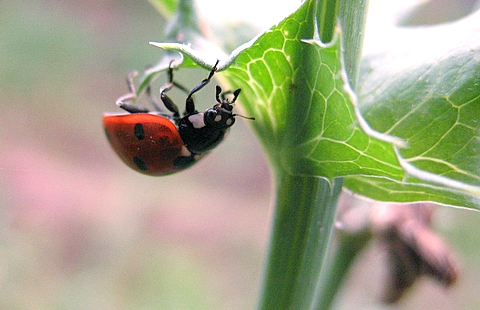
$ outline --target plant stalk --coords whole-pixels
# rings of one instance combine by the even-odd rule
[[[311,309],[315,301],[316,290],[334,226],[337,201],[341,191],[343,180],[338,178],[333,184],[322,178],[289,175],[285,173],[279,173],[276,184],[277,188],[276,207],[267,265],[264,281],[264,289],[260,303],[259,309],[266,310]]]

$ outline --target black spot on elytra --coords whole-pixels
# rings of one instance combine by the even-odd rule
[[[135,156],[133,159],[133,160],[136,165],[140,170],[145,171],[147,170],[147,167],[144,161],[141,159]]]
[[[136,123],[134,127],[134,133],[135,137],[139,140],[143,140],[145,138],[144,129],[143,125],[139,123]]]

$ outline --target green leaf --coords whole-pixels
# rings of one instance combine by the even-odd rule
[[[408,143],[408,147],[398,151],[400,155],[400,162],[407,172],[403,182],[363,177],[346,178],[346,186],[356,192],[375,199],[391,201],[433,200],[444,204],[464,206],[479,209],[480,201],[480,38],[479,12],[458,22],[434,27],[414,29],[397,29],[389,32],[388,37],[396,39],[379,38],[383,43],[383,50],[379,50],[365,59],[360,88],[360,106],[362,114],[375,130],[402,138]]]
[[[176,6],[177,6],[178,0],[148,0],[150,3],[159,13],[165,17],[170,17],[174,14]]]
[[[403,176],[403,172],[396,158],[393,148],[390,144],[368,136],[357,124],[352,101],[341,62],[340,36],[338,32],[329,44],[323,44],[318,40],[311,40],[314,36],[313,22],[314,11],[313,1],[307,1],[299,10],[263,35],[249,48],[239,54],[235,61],[237,65],[227,69],[226,74],[233,87],[242,89],[241,101],[248,114],[254,116],[258,121],[252,124],[269,154],[274,166],[295,175],[309,175],[326,177],[331,180],[336,177],[359,174],[366,175],[385,176],[400,180]]]

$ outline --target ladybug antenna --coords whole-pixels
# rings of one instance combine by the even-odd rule
[[[255,118],[253,117],[248,117],[243,115],[237,114],[232,114],[232,116],[237,116],[241,117],[245,119],[251,120],[255,120]]]

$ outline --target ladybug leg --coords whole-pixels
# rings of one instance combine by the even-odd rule
[[[225,100],[225,94],[226,93],[222,94],[222,90],[220,86],[218,85],[216,85],[216,100],[218,103],[222,103],[222,101],[220,99],[220,94],[222,98],[222,100]]]
[[[173,117],[176,121],[177,120],[181,117],[180,116],[179,110],[177,106],[173,101],[166,93],[166,92],[170,90],[175,86],[181,89],[182,90],[187,91],[184,87],[177,83],[173,82],[173,69],[172,65],[173,61],[172,61],[169,68],[168,72],[169,82],[161,87],[160,90],[160,97],[166,108],[170,111],[174,113]],[[158,108],[158,105],[154,107]]]
[[[163,112],[163,110],[160,105],[158,99],[152,94],[151,90],[151,86],[149,84],[146,89],[146,93],[151,103],[154,107],[156,111],[161,112]]]
[[[166,92],[173,88],[174,84],[173,83],[169,83],[164,85],[160,88],[160,97],[163,103],[168,110],[174,113],[173,117],[175,118],[173,119],[178,119],[180,114],[178,108],[171,98],[167,96]]]
[[[241,89],[238,89],[234,91],[233,94],[233,98],[231,102],[230,102],[231,104],[235,103],[235,102],[237,99],[241,91]]]
[[[187,88],[182,85],[178,83],[173,80],[173,67],[172,65],[174,61],[172,60],[170,63],[168,74],[169,79],[169,83],[174,84],[172,85],[178,88],[184,92],[188,94],[189,92],[189,90]]]
[[[203,80],[189,92],[189,94],[186,100],[186,114],[188,115],[196,113],[195,109],[195,105],[192,95],[202,89],[203,87],[209,83],[214,74],[217,70],[217,66],[219,62],[219,60],[218,59],[209,74],[208,77]]]
[[[120,97],[116,100],[116,104],[121,108],[125,110],[130,113],[148,113],[149,111],[148,109],[131,104],[131,102],[135,100],[137,98],[136,93],[135,86],[133,82],[133,78],[138,74],[136,71],[131,71],[127,76],[127,84],[129,91],[130,92]]]

